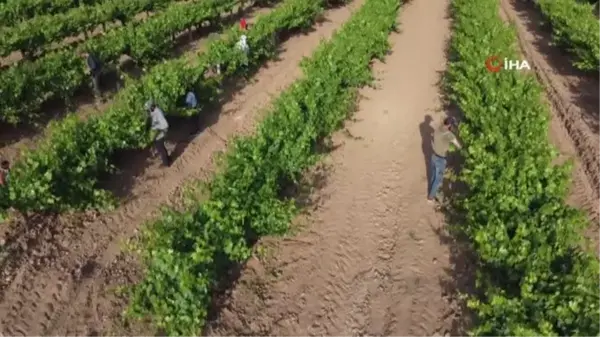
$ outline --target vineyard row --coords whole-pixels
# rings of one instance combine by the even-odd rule
[[[100,3],[104,0],[19,0],[7,0],[0,4],[0,26],[13,26],[19,23],[30,19],[39,15],[58,14],[80,6],[88,6]]]
[[[116,28],[86,41],[78,49],[68,49],[50,53],[32,62],[24,61],[5,70],[0,77],[0,100],[4,103],[0,107],[0,119],[11,124],[30,121],[36,117],[44,102],[58,98],[68,102],[80,87],[91,84],[91,80],[86,74],[85,59],[78,55],[80,51],[94,52],[106,66],[117,63],[121,55],[128,54],[140,65],[151,65],[168,56],[175,44],[174,36],[178,33],[208,21],[212,24],[219,25],[221,14],[232,10],[239,0],[203,0],[188,3],[174,3],[165,10],[140,23],[132,22],[122,27]],[[159,0],[165,3],[173,0]]]
[[[594,5],[589,3],[582,2],[574,0],[535,0],[536,3],[552,28],[554,41],[559,45],[563,47],[575,57],[574,64],[578,69],[598,72],[600,65],[600,22],[594,12]]]
[[[42,48],[48,48],[54,43],[61,43],[66,37],[76,36],[82,33],[87,34],[100,25],[119,21],[124,25],[141,12],[153,10],[160,10],[173,0],[108,0],[88,6],[83,6],[72,9],[67,12],[53,15],[40,15],[11,27],[0,27],[0,56],[5,57],[16,51],[21,51],[25,59],[32,59]]]
[[[113,205],[115,201],[111,194],[97,186],[99,176],[112,171],[111,161],[116,151],[128,149],[142,149],[151,144],[151,134],[147,127],[147,114],[143,107],[144,103],[151,98],[158,103],[168,115],[187,115],[198,114],[198,110],[187,110],[181,107],[182,99],[188,90],[194,90],[198,97],[198,103],[203,107],[215,100],[223,79],[244,75],[253,68],[261,65],[264,60],[275,55],[278,44],[278,35],[310,26],[311,22],[305,18],[313,8],[304,6],[299,8],[309,12],[297,17],[295,9],[288,6],[278,10],[272,20],[281,20],[277,25],[267,24],[271,21],[259,21],[246,33],[250,50],[247,57],[235,47],[242,33],[237,24],[225,32],[222,38],[209,42],[206,52],[202,53],[192,63],[185,57],[164,62],[155,66],[139,80],[133,80],[117,94],[111,106],[102,115],[95,115],[83,120],[73,113],[60,121],[49,124],[46,135],[33,149],[24,152],[11,171],[11,181],[8,198],[0,198],[2,209],[13,207],[21,211],[62,211],[72,209],[101,208]],[[222,65],[223,70],[220,76],[206,77],[207,71],[218,63]]]
[[[457,226],[468,238],[476,255],[478,296],[470,297],[469,306],[476,312],[478,324],[472,333],[483,336],[596,336],[600,333],[599,308],[600,298],[599,269],[598,260],[591,254],[581,233],[589,224],[583,213],[565,204],[570,182],[570,165],[555,165],[556,152],[547,139],[549,120],[549,107],[541,100],[542,88],[533,75],[515,71],[487,72],[483,61],[491,54],[513,59],[517,57],[516,31],[505,24],[499,15],[498,0],[453,0],[452,5],[454,25],[447,82],[454,102],[464,114],[465,119],[460,128],[460,135],[465,144],[464,157],[465,161],[457,180],[469,188],[452,199],[452,205],[458,217]]]
[[[141,244],[136,246],[148,265],[143,282],[133,288],[129,314],[135,317],[150,317],[156,326],[164,330],[167,335],[197,335],[204,325],[213,290],[221,276],[225,275],[228,266],[243,262],[251,255],[252,244],[259,236],[285,233],[296,211],[293,200],[282,199],[280,191],[300,180],[303,173],[318,160],[317,147],[350,116],[356,103],[357,89],[373,81],[369,62],[374,58],[383,58],[389,49],[388,33],[395,29],[399,0],[368,0],[329,41],[322,43],[310,59],[305,59],[301,64],[305,77],[297,81],[274,101],[273,107],[254,135],[234,140],[221,165],[220,170],[209,185],[210,198],[202,203],[191,197],[188,201],[189,208],[182,212],[166,208],[161,218],[146,227]],[[294,7],[299,14],[307,7],[319,8],[323,6],[323,0],[287,0],[285,5]],[[279,26],[282,21],[272,20],[270,24]]]
[[[0,26],[13,26],[21,22],[40,15],[57,14],[81,6],[87,6],[97,4],[104,0],[8,0],[5,2],[0,4]]]

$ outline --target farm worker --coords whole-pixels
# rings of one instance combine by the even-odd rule
[[[3,186],[7,186],[8,184],[9,179],[10,163],[8,160],[3,160],[0,164],[0,185]]]
[[[249,46],[247,42],[247,36],[244,34],[240,36],[240,38],[236,44],[236,48],[242,52],[246,56],[244,60],[243,59],[243,63],[246,67],[248,65],[248,61],[247,57],[249,53]],[[216,69],[216,71],[220,76],[221,72],[221,64],[217,62]]]
[[[241,18],[240,21],[240,26],[241,30],[247,30],[247,23],[245,18]]]
[[[443,122],[443,125],[440,126],[435,130],[432,141],[432,147],[433,151],[431,159],[429,188],[428,195],[428,202],[433,203],[437,196],[438,190],[442,183],[446,164],[446,156],[451,144],[453,144],[460,150],[461,146],[451,128],[457,127],[457,120],[453,117],[446,117]]]
[[[240,40],[237,42],[236,47],[245,54],[246,58],[245,58],[244,62],[247,67],[248,63],[247,57],[249,53],[249,47],[247,41],[247,36],[244,34],[240,36]]]
[[[188,109],[197,109],[199,108],[198,103],[196,96],[193,91],[191,91],[191,90],[187,92],[185,99],[185,104]],[[202,121],[201,114],[198,114],[197,123],[197,128],[192,135],[193,137],[197,136],[200,132],[201,131]]]
[[[159,155],[161,159],[163,166],[168,167],[172,163],[165,145],[165,139],[167,131],[169,126],[162,110],[155,104],[153,100],[150,100],[145,103],[144,107],[148,112],[151,119],[151,130],[157,131],[154,140],[154,144],[155,148]]]
[[[197,108],[198,104],[197,99],[195,94],[190,90],[191,91],[188,91],[186,95],[185,100],[186,107],[192,109]]]
[[[100,76],[102,69],[102,64],[100,60],[92,53],[85,52],[83,55],[86,59],[87,66],[92,80],[92,86],[94,94],[96,98],[100,97]]]

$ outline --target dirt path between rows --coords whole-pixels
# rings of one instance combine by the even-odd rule
[[[355,121],[334,137],[336,149],[323,165],[325,180],[314,198],[319,201],[310,214],[299,219],[300,233],[291,238],[274,238],[262,242],[256,257],[249,262],[220,315],[208,333],[212,335],[424,335],[465,334],[456,324],[456,307],[450,300],[451,286],[447,283],[451,266],[451,248],[443,242],[444,218],[426,200],[426,162],[430,156],[431,132],[444,115],[438,83],[446,64],[445,47],[450,34],[450,25],[447,16],[448,0],[422,1],[406,4],[400,14],[400,33],[391,35],[393,50],[383,63],[375,63],[374,70],[378,79],[377,89],[364,89]]]
[[[600,147],[598,130],[600,89],[598,76],[583,73],[573,67],[568,54],[559,48],[551,45],[550,27],[542,26],[542,15],[532,2],[512,0],[501,0],[501,7],[504,18],[516,25],[520,47],[526,59],[535,70],[538,78],[544,86],[551,110],[550,138],[563,159],[574,159],[573,181],[569,202],[585,210],[595,224],[591,230],[590,236],[598,240],[599,199],[600,179]]]
[[[215,116],[211,126],[178,151],[182,152],[169,170],[159,169],[157,159],[152,159],[153,164],[146,166],[144,155],[133,155],[125,161],[133,167],[142,166],[146,168],[132,181],[131,198],[115,212],[93,219],[82,217],[73,219],[59,218],[40,231],[47,235],[37,242],[41,245],[27,251],[31,252],[21,264],[0,305],[0,330],[4,335],[93,334],[103,331],[111,324],[106,320],[124,308],[112,308],[111,299],[103,298],[101,294],[110,297],[110,284],[106,285],[103,275],[111,274],[112,268],[119,269],[112,264],[121,250],[123,240],[133,235],[142,223],[155,217],[160,206],[177,198],[181,186],[191,179],[207,178],[213,168],[213,157],[216,152],[225,149],[225,140],[236,134],[251,131],[255,118],[267,107],[271,99],[301,75],[298,65],[304,56],[309,56],[323,38],[328,38],[334,30],[350,17],[350,9],[357,7],[354,3],[343,8],[327,11],[323,22],[311,33],[292,37],[283,44],[277,61],[270,62],[256,75],[254,80],[242,89],[231,94],[231,98]],[[53,253],[52,257],[44,256],[48,252]],[[134,160],[142,160],[137,166]]]

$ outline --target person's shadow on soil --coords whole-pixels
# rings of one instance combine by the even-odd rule
[[[430,115],[426,115],[423,122],[419,124],[419,128],[422,140],[422,150],[424,157],[425,166],[427,181],[427,187],[426,194],[429,190],[431,177],[430,167],[431,163],[431,157],[433,153],[432,144],[434,129],[431,124],[433,119]]]

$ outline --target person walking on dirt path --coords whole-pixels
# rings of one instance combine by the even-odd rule
[[[100,60],[92,53],[84,52],[82,56],[86,58],[86,62],[88,69],[92,82],[92,88],[96,99],[101,98],[100,83],[100,77],[102,70],[102,64]]]
[[[241,18],[240,21],[240,29],[244,31],[248,30],[247,29],[247,22],[245,18]]]
[[[443,181],[444,172],[446,167],[446,157],[451,143],[460,149],[461,146],[452,130],[452,129],[457,127],[457,120],[453,117],[446,117],[443,122],[444,123],[434,131],[432,142],[432,149],[433,151],[431,159],[429,188],[427,202],[433,203],[437,198],[438,190]]]
[[[171,164],[171,159],[166,148],[165,143],[165,139],[169,126],[167,121],[162,110],[151,100],[150,100],[145,103],[144,107],[148,111],[151,121],[151,129],[156,133],[154,137],[154,146],[160,157],[164,167],[169,167]]]

